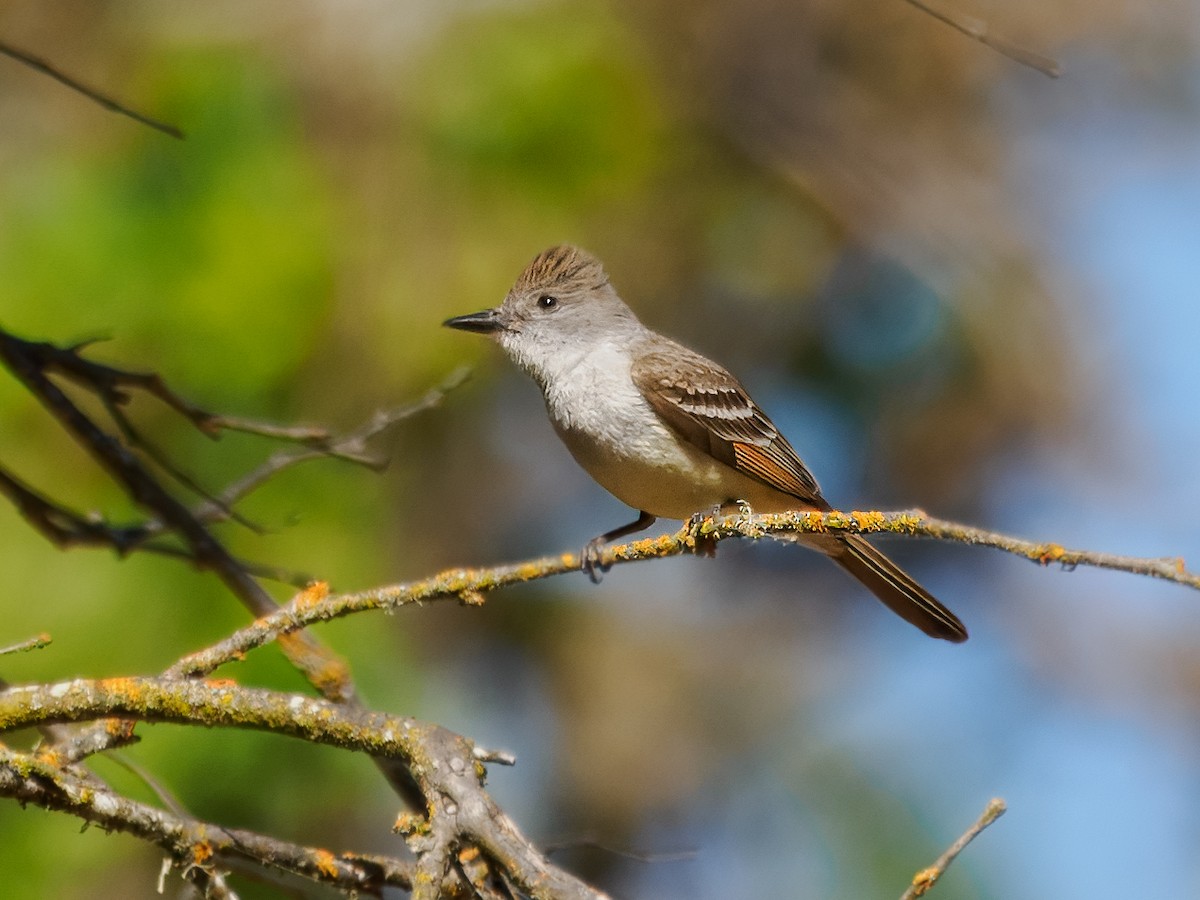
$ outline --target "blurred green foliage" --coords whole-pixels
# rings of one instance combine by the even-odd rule
[[[265,66],[234,50],[169,54],[157,60],[147,100],[166,118],[187,123],[188,141],[182,146],[146,129],[111,128],[97,143],[61,149],[19,175],[0,180],[5,226],[0,233],[0,269],[4,270],[10,299],[4,322],[18,333],[59,339],[119,337],[121,357],[139,359],[145,368],[165,367],[195,394],[224,401],[248,394],[268,395],[293,381],[297,365],[312,353],[329,300],[333,267],[329,193],[319,164],[304,141],[293,90]]]
[[[662,115],[648,71],[637,64],[633,33],[590,4],[547,6],[461,20],[423,57],[418,81],[437,88],[415,94],[432,163],[447,181],[459,181],[495,202],[531,204],[579,213],[580,207],[642,188],[659,152]]]
[[[142,101],[189,132],[183,145],[105,116],[94,131],[38,160],[25,171],[0,176],[0,267],[6,283],[2,322],[17,334],[61,342],[108,336],[88,354],[127,368],[159,371],[182,393],[212,409],[277,419],[285,411],[300,369],[318,350],[330,304],[337,248],[331,225],[331,194],[321,162],[304,138],[297,90],[269,65],[237,47],[156,54],[145,66]],[[247,616],[214,580],[172,560],[137,555],[120,563],[107,553],[81,549],[65,555],[42,541],[6,503],[0,511],[0,560],[26,601],[6,605],[4,639],[47,630],[55,640],[48,650],[5,660],[5,676],[12,681],[153,672],[246,622]],[[316,841],[335,841],[337,831],[304,825],[303,810],[318,801],[336,822],[339,799],[367,790],[376,777],[367,761],[252,734],[198,736],[179,729],[145,727],[146,743],[127,752],[198,814]],[[77,823],[11,805],[0,812],[0,876],[6,896],[145,896],[152,890],[155,854],[124,838],[72,839]],[[347,474],[343,465],[338,479],[315,471],[291,478],[290,493],[256,497],[251,506],[275,538],[231,537],[249,556],[282,562],[291,555],[311,571],[345,574],[360,584],[377,555],[360,537],[378,524],[370,473]],[[5,462],[43,491],[81,510],[97,508],[117,522],[141,515],[7,377],[0,391],[0,434],[5,435]],[[154,402],[139,399],[131,411],[146,435],[212,488],[226,483],[266,456],[265,442],[234,436],[214,446]],[[304,691],[304,683],[275,652],[255,654],[236,673],[250,682]],[[396,637],[373,627],[342,628],[349,643],[396,660]],[[153,792],[108,763],[103,774],[141,799],[156,803]],[[137,859],[138,875],[116,863],[126,853]],[[276,800],[267,806],[251,799],[265,787]],[[98,406],[75,394],[88,411],[103,419]]]

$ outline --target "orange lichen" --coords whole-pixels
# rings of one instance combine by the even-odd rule
[[[137,679],[129,677],[114,677],[99,680],[96,685],[101,691],[134,701],[138,700],[144,693],[142,683]]]
[[[331,659],[313,674],[313,684],[319,688],[335,687],[340,688],[348,684],[350,680],[350,673],[346,664],[341,659]]]
[[[468,846],[460,849],[458,856],[459,861],[465,864],[473,861],[481,857],[481,852],[478,847],[472,846]]]
[[[463,605],[472,606],[482,606],[485,602],[485,597],[480,591],[474,590],[464,590],[459,593],[459,600]]]
[[[192,845],[191,849],[192,863],[197,866],[203,866],[214,857],[214,850],[211,844],[205,840]]]
[[[335,878],[338,874],[338,868],[336,862],[336,857],[328,851],[321,849],[317,849],[314,854],[315,858],[315,865],[318,871],[323,875],[330,878]]]
[[[428,818],[412,812],[403,812],[396,817],[392,831],[405,837],[428,833],[430,827]]]
[[[52,766],[61,767],[65,761],[63,757],[53,745],[46,745],[39,748],[37,754],[38,759]]]
[[[886,518],[881,511],[852,511],[851,518],[862,531],[872,531],[881,530],[886,524]]]
[[[316,581],[311,583],[294,598],[293,605],[298,612],[309,609],[329,596],[329,584],[324,581]]]
[[[1041,565],[1045,566],[1053,562],[1062,560],[1066,553],[1065,548],[1058,544],[1047,544],[1040,548],[1037,560]]]
[[[936,867],[930,867],[916,873],[912,880],[912,884],[915,896],[922,896],[929,891],[937,881],[941,873]]]
[[[120,738],[128,738],[132,736],[135,723],[131,721],[118,719],[109,719],[105,721],[105,730],[107,734]]]
[[[825,515],[818,511],[809,511],[799,515],[798,520],[807,526],[805,530],[817,532],[826,532],[828,528]]]

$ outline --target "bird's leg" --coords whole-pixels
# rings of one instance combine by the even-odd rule
[[[636,521],[609,531],[591,540],[583,549],[581,553],[581,569],[587,573],[591,581],[597,584],[601,581],[602,573],[610,568],[612,564],[600,565],[600,554],[604,545],[618,538],[648,529],[656,521],[656,517],[644,511],[640,511]]]

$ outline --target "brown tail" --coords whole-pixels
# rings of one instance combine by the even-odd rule
[[[964,642],[968,637],[967,630],[961,621],[898,566],[860,536],[849,535],[838,539],[838,546],[823,545],[821,549],[850,574],[860,582],[895,613],[930,636],[954,642]]]

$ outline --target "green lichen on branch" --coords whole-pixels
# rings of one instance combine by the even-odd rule
[[[0,693],[0,732],[30,726],[121,717],[193,725],[250,728],[295,736],[313,742],[366,752],[373,756],[401,759],[414,764],[420,760],[422,742],[415,737],[434,727],[410,718],[348,708],[329,701],[244,686],[228,681],[206,681],[143,677],[83,679],[44,685],[16,686]]]

